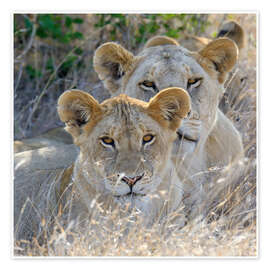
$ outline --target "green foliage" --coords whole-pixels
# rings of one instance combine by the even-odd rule
[[[32,66],[31,65],[27,65],[26,68],[26,72],[28,76],[31,79],[29,80],[33,80],[33,79],[41,77],[42,75],[41,71],[36,69]]]
[[[26,30],[26,33],[29,34],[32,32],[33,23],[31,21],[28,17],[24,17],[24,22]]]
[[[216,38],[218,33],[215,31],[211,34],[212,38]]]
[[[207,15],[199,14],[160,14],[160,15],[163,19],[164,23],[163,24],[164,28],[168,31],[165,34],[170,37],[177,38],[181,37],[181,32],[185,31],[194,34],[202,33],[205,32],[206,28],[208,25],[207,19]]]
[[[73,29],[73,24],[82,24],[83,22],[84,21],[80,18],[73,18],[69,16],[65,15],[42,14],[37,16],[37,23],[38,27],[37,28],[36,35],[41,38],[51,38],[58,41],[62,43],[68,43],[76,39],[83,39],[83,35],[81,32],[75,31]]]
[[[67,44],[74,40],[79,39],[83,39],[84,37],[82,33],[78,31],[74,30],[74,25],[82,24],[84,21],[80,18],[72,18],[71,16],[65,15],[44,14],[40,14],[36,16],[36,20],[34,23],[33,19],[32,17],[25,15],[23,18],[23,25],[21,29],[19,29],[20,19],[19,15],[15,16],[14,23],[14,30],[15,34],[24,33],[24,38],[28,38],[31,34],[33,30],[33,25],[36,24],[36,36],[42,39],[50,39],[54,40],[58,42]]]
[[[140,23],[138,27],[138,31],[135,32],[135,38],[137,43],[145,43],[149,36],[149,35],[153,35],[157,33],[157,32],[160,28],[160,26],[157,21],[157,15],[153,15],[155,14],[151,15],[145,15],[145,20],[144,20]]]
[[[117,34],[118,31],[122,31],[127,29],[126,28],[128,25],[128,18],[126,15],[122,14],[98,14],[97,17],[98,17],[98,21],[97,22],[94,26],[97,28],[102,28],[106,26],[106,25],[110,25],[111,29],[109,32],[110,32],[110,36],[111,40],[116,40]]]
[[[78,59],[78,56],[77,56],[73,54],[72,54],[68,56],[67,56],[66,60],[63,62],[58,71],[58,75],[61,79],[61,77],[65,77],[67,74],[71,69],[74,65]]]
[[[59,66],[60,59],[55,59],[51,56],[47,58],[44,68],[41,68],[38,63],[33,63],[34,58],[37,60],[37,50],[34,57],[28,57],[28,62],[25,68],[27,77],[32,81],[38,78],[47,80],[54,71],[58,65],[57,76],[64,78],[73,67],[80,68],[82,65],[79,59],[83,54],[83,50],[79,47],[75,47],[76,45],[75,41],[83,39],[84,35],[78,30],[78,26],[84,23],[84,19],[73,15],[49,14],[40,14],[34,15],[18,14],[14,16],[14,32],[15,48],[19,50],[24,48],[31,39],[41,40],[49,45],[48,49],[50,56],[57,46],[58,50],[58,55],[62,53],[64,60]],[[68,53],[73,49],[73,55]],[[35,32],[32,31],[35,24]]]
[[[80,30],[80,25],[84,24],[88,15],[48,14],[14,14],[14,42],[17,55],[24,51],[32,41],[36,40],[36,50],[32,50],[33,54],[29,50],[25,72],[30,81],[35,81],[40,78],[44,82],[49,79],[52,74],[54,78],[64,78],[74,69],[80,69],[90,63],[84,56],[86,52],[82,47],[78,47],[78,43],[75,41],[84,39],[84,35]],[[190,32],[194,34],[205,31],[207,24],[207,15],[193,14],[124,14],[115,13],[111,14],[102,14],[90,15],[94,23],[95,29],[99,31],[100,43],[108,41],[108,39],[121,43],[129,49],[136,49],[154,35],[161,34],[177,39],[180,38],[183,32]],[[39,60],[37,55],[42,56],[43,52],[41,49],[46,51],[47,56],[43,63],[41,57]]]
[[[176,39],[180,37],[183,31],[190,32],[194,34],[200,33],[204,32],[208,25],[207,20],[207,15],[201,14],[141,14],[143,15],[131,14],[127,15],[121,14],[99,14],[96,15],[98,19],[95,25],[96,28],[103,29],[110,33],[110,39],[114,41],[115,40],[124,39],[128,32],[132,33],[133,38],[131,41],[132,47],[136,48],[135,47],[142,43],[145,43],[149,38],[158,33],[163,34]]]
[[[46,65],[46,70],[50,72],[51,74],[54,70],[54,62],[52,58],[51,57],[47,60]]]

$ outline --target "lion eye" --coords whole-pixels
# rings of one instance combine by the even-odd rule
[[[154,135],[148,134],[144,136],[143,139],[143,144],[149,143],[149,142],[153,141],[154,137]]]
[[[201,84],[202,78],[192,78],[188,80],[187,85],[188,90],[190,87],[195,88],[199,86]]]
[[[140,83],[139,82],[139,86],[144,90],[148,90],[147,91],[149,90],[154,92],[158,92],[158,90],[154,82],[146,80]]]
[[[154,88],[155,86],[154,82],[148,81],[144,81],[143,84],[144,86]]]
[[[114,140],[112,138],[108,137],[102,137],[101,140],[103,144],[108,145],[114,146]]]

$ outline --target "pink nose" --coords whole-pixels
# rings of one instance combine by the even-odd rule
[[[134,177],[130,177],[124,176],[121,180],[125,182],[126,183],[131,187],[134,185],[135,185],[136,182],[142,179],[143,175],[142,173],[142,175]]]

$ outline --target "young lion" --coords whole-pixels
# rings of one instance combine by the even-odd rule
[[[172,194],[170,200],[171,208],[175,208],[181,200],[181,184],[174,173],[170,158],[171,146],[176,137],[176,131],[182,119],[186,116],[190,109],[189,96],[186,91],[176,88],[170,88],[162,91],[148,103],[130,98],[126,94],[110,99],[100,104],[90,95],[84,92],[74,90],[65,92],[58,100],[58,111],[61,121],[66,122],[66,129],[73,137],[75,142],[80,148],[80,154],[75,163],[73,176],[75,183],[85,202],[89,207],[93,194],[100,193],[105,197],[110,194],[123,205],[129,202],[149,216],[159,212],[158,206],[160,202],[152,202],[150,195],[162,189]]]
[[[182,200],[183,187],[175,172],[170,158],[171,148],[176,137],[176,131],[182,120],[190,110],[190,98],[185,90],[178,88],[169,88],[162,91],[150,100],[146,102],[131,98],[123,94],[117,97],[107,100],[100,104],[88,93],[77,90],[65,91],[58,100],[58,111],[60,118],[66,125],[66,129],[72,136],[76,145],[81,149],[75,164],[61,174],[60,179],[60,184],[53,184],[46,190],[44,184],[40,185],[38,175],[32,183],[31,190],[38,190],[39,186],[44,190],[35,192],[44,194],[49,198],[51,204],[53,194],[58,194],[59,199],[56,204],[62,204],[62,209],[66,209],[63,197],[69,198],[65,201],[73,206],[70,215],[75,219],[80,215],[83,219],[91,209],[92,201],[97,198],[103,205],[104,209],[114,204],[125,207],[130,206],[141,211],[145,218],[146,224],[150,224],[159,217],[165,216],[178,208]],[[40,202],[36,202],[35,194],[27,194],[30,189],[24,190],[16,186],[17,182],[15,178],[15,201],[22,197],[26,199],[30,197],[35,205],[40,216],[53,213],[58,206],[44,203],[44,209],[37,209]],[[28,221],[33,211],[16,218],[16,213],[22,213],[19,208],[15,213],[15,222],[21,222],[17,226],[17,239],[25,238],[24,232],[28,230],[37,221],[32,218],[33,222],[24,229],[24,222]],[[69,203],[71,196],[62,193],[72,184],[73,203]],[[17,167],[22,166],[18,160]],[[42,219],[51,220],[48,216]],[[47,210],[48,206],[55,210]],[[24,186],[28,180],[24,180]],[[56,188],[60,185],[60,190]]]

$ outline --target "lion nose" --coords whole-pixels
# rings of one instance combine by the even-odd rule
[[[131,187],[135,185],[135,183],[142,179],[144,174],[141,175],[133,177],[123,176],[121,179],[122,181],[126,183]]]

